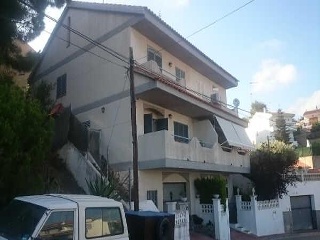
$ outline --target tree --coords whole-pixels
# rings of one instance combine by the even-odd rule
[[[286,122],[284,118],[283,113],[281,110],[282,109],[278,109],[276,120],[276,129],[274,135],[275,139],[279,141],[283,141],[284,143],[288,144],[290,143],[289,130],[287,129]]]
[[[38,36],[45,27],[44,20],[44,15],[43,13],[48,6],[62,7],[68,0],[0,0],[0,30],[1,34],[0,41],[0,65],[7,65],[15,67],[20,67],[18,63],[21,55],[19,48],[15,43],[15,40],[20,40],[24,42],[28,42]]]
[[[44,187],[44,173],[43,169],[45,160],[51,148],[52,130],[52,123],[50,119],[42,109],[38,101],[27,97],[25,93],[19,88],[13,85],[6,76],[0,75],[0,167],[0,207],[5,204],[14,197],[18,195],[41,193]]]
[[[293,185],[297,181],[297,177],[294,171],[294,165],[297,163],[298,157],[296,153],[292,147],[282,142],[278,141],[275,141],[270,143],[264,143],[256,150],[251,153],[250,159],[251,167],[251,171],[248,176],[254,184],[259,199],[263,200],[272,199],[277,197],[281,197],[287,193],[287,185]]]
[[[267,111],[267,107],[266,104],[263,103],[258,101],[255,101],[255,102],[251,104],[251,108],[250,112],[252,117],[256,112],[264,112],[264,110]]]

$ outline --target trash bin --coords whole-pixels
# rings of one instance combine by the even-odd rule
[[[145,211],[130,211],[126,213],[126,218],[128,227],[129,235],[129,240],[174,240],[175,215],[166,213],[159,212]]]

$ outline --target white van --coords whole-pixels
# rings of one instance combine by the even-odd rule
[[[66,195],[50,194],[48,195],[41,195],[17,197],[0,213],[0,240],[60,240],[85,240],[89,239],[110,240],[128,240],[129,238],[124,210],[122,204],[114,200],[106,198],[88,195]]]

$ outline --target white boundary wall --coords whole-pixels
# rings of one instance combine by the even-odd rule
[[[242,201],[242,195],[236,195],[237,216],[238,224],[258,236],[263,236],[284,233],[284,225],[282,209],[280,207],[279,200],[276,199],[267,201],[257,201],[255,196],[251,196],[251,201],[249,202]]]
[[[214,224],[214,211],[213,204],[200,204],[200,198],[196,198],[195,201],[195,214],[204,220],[203,223],[203,224],[207,224],[209,221]]]
[[[317,173],[313,174],[308,173],[310,174],[303,174],[299,176],[302,181],[303,182],[296,182],[296,186],[290,186],[287,188],[288,192],[286,196],[285,194],[280,201],[280,206],[283,212],[284,211],[291,211],[290,197],[293,196],[297,196],[310,195],[311,197],[312,206],[312,210],[320,210],[320,174]]]
[[[179,210],[177,210],[177,202],[167,202],[167,212],[170,213],[175,214],[175,223],[174,236],[174,240],[190,240],[189,225],[189,216],[188,203],[178,203]]]

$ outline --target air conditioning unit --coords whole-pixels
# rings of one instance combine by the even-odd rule
[[[211,102],[214,103],[219,103],[220,102],[220,98],[219,93],[215,93],[211,94]]]

